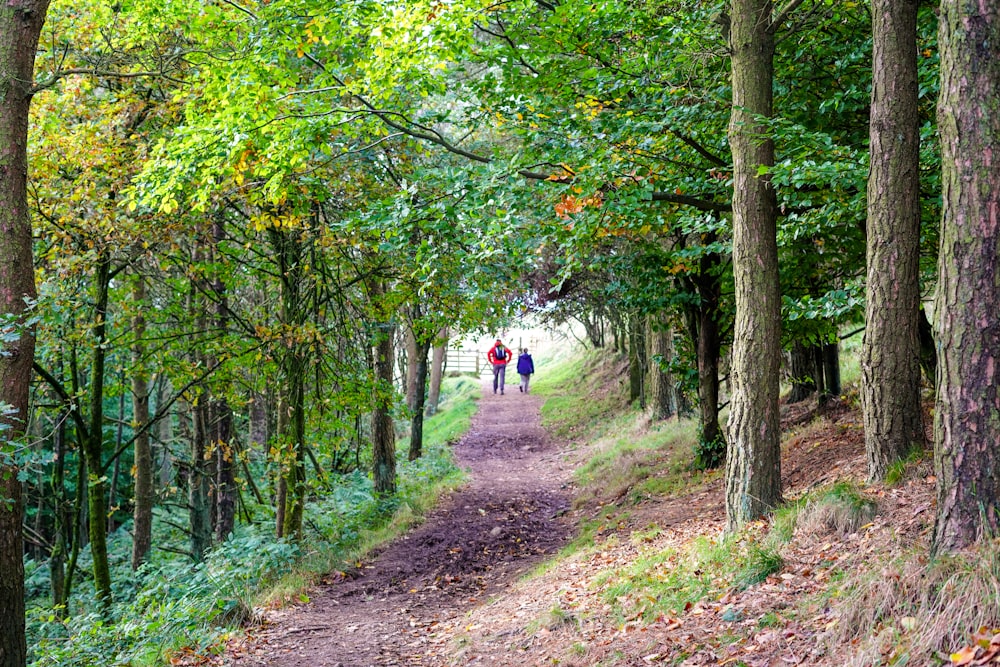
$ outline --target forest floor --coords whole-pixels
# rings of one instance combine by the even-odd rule
[[[867,488],[879,511],[868,524],[847,535],[821,529],[796,531],[795,538],[781,548],[782,568],[760,584],[698,601],[681,612],[648,617],[640,600],[608,600],[609,579],[641,568],[645,555],[686,550],[697,536],[720,539],[725,523],[722,473],[672,495],[623,500],[621,493],[574,502],[573,469],[591,454],[583,446],[552,440],[540,426],[540,398],[509,389],[504,396],[494,395],[486,386],[470,432],[454,446],[458,462],[470,471],[470,482],[447,498],[417,529],[375,554],[355,572],[331,574],[303,605],[268,612],[264,626],[251,630],[249,638],[230,647],[226,662],[242,667],[261,665],[371,667],[402,665],[576,666],[611,665],[843,665],[849,648],[838,649],[833,631],[838,614],[823,594],[842,573],[863,570],[886,555],[925,544],[932,516],[934,478],[921,466],[896,488]],[[845,478],[861,482],[865,469],[863,434],[858,412],[836,400],[818,413],[814,405],[782,406],[784,432],[782,470],[786,499]],[[587,522],[597,525],[593,545],[553,559]]]

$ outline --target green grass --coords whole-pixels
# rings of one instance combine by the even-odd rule
[[[729,537],[718,541],[703,537],[696,538],[683,550],[671,549],[651,550],[641,555],[623,570],[608,571],[594,581],[602,598],[612,609],[618,622],[638,616],[649,622],[663,615],[680,615],[691,605],[704,600],[715,598],[732,589],[742,590],[759,583],[782,568],[783,561],[777,552],[756,542],[751,535],[744,534],[737,537]]]
[[[534,382],[532,391],[545,397],[545,402],[541,410],[542,424],[549,432],[560,438],[591,438],[596,435],[595,429],[607,430],[613,426],[609,418],[625,408],[626,402],[621,392],[605,391],[605,379],[615,372],[612,362],[601,363],[601,358],[589,352],[585,355],[578,355],[554,364],[547,365],[545,373],[540,375]]]

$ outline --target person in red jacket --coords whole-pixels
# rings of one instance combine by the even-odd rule
[[[512,352],[502,344],[501,340],[497,339],[493,347],[488,351],[487,355],[488,361],[492,364],[493,376],[493,393],[497,393],[498,387],[501,395],[504,395],[505,373],[506,366],[510,361],[512,356]]]

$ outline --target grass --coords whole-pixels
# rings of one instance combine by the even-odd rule
[[[613,361],[604,361],[591,353],[572,357],[555,365],[546,366],[547,371],[534,381],[532,391],[546,398],[541,411],[542,425],[556,437],[568,439],[575,438],[594,437],[596,428],[606,429],[611,427],[609,417],[622,411],[627,402],[620,392],[605,391],[608,382],[618,371]]]
[[[1000,590],[1000,553],[995,542],[981,544],[977,549],[932,560],[922,551],[913,551],[881,566],[849,575],[842,584],[838,623],[830,639],[831,646],[855,645],[857,649],[844,665],[899,664],[924,664],[926,657],[942,652],[947,654],[969,644],[969,634],[984,626],[992,633],[1000,631],[996,603]],[[888,664],[880,662],[884,655],[890,656]]]
[[[613,609],[617,623],[626,619],[640,617],[649,622],[665,615],[678,616],[693,604],[720,596],[729,590],[744,590],[759,583],[783,568],[783,560],[775,549],[759,544],[754,535],[746,533],[717,540],[701,536],[694,539],[683,549],[651,549],[619,568],[605,572],[594,581],[604,601]]]

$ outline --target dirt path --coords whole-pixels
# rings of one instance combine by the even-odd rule
[[[555,553],[568,539],[569,526],[559,518],[568,507],[570,498],[566,489],[570,468],[540,425],[540,398],[519,393],[516,385],[508,386],[506,395],[496,395],[484,383],[484,394],[470,431],[454,448],[459,463],[470,471],[470,483],[443,501],[419,528],[391,544],[364,566],[361,575],[352,580],[327,583],[311,593],[311,603],[276,613],[248,650],[245,646],[232,664],[241,667],[271,666],[292,667],[385,667],[393,665],[445,665],[441,650],[469,610],[484,603],[545,556]]]

